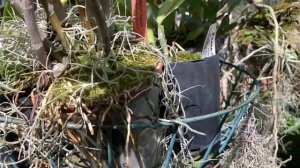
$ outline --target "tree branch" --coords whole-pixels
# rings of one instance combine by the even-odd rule
[[[18,13],[22,16],[25,14],[22,12],[24,12],[23,5],[21,1],[22,0],[10,0],[10,3]]]
[[[45,67],[46,67],[47,58],[47,54],[42,41],[41,37],[39,33],[38,26],[37,26],[34,12],[34,5],[32,0],[23,0],[23,8],[24,18],[27,30],[31,41],[32,47],[36,55],[38,61]]]
[[[104,46],[103,48],[104,50],[104,57],[108,57],[110,53],[111,49],[110,39],[108,26],[107,26],[105,14],[103,11],[103,7],[101,5],[99,1],[91,0],[86,0],[86,11],[89,18],[90,19],[94,20],[96,24],[98,27],[99,32],[97,33],[100,33],[99,36],[102,37]]]

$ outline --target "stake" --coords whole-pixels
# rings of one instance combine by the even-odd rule
[[[144,40],[147,41],[147,6],[146,8],[147,1],[145,0],[132,0],[132,8],[133,26],[133,31],[138,34],[141,35]]]

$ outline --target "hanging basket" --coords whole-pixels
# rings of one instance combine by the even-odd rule
[[[242,68],[226,62],[220,61],[218,56],[213,56],[202,60],[190,62],[178,63],[171,65],[173,73],[179,84],[181,91],[186,90],[190,90],[182,95],[188,99],[182,103],[185,113],[185,117],[181,117],[169,120],[163,118],[151,119],[158,114],[149,113],[142,119],[131,123],[130,127],[138,136],[143,143],[137,144],[142,150],[132,151],[134,156],[131,156],[132,165],[139,165],[152,167],[159,165],[165,167],[177,167],[174,163],[174,152],[178,151],[178,131],[178,126],[182,125],[186,125],[195,130],[206,134],[206,136],[202,135],[198,135],[194,132],[188,131],[187,138],[190,142],[187,149],[191,151],[196,151],[194,154],[201,156],[201,162],[195,165],[199,168],[209,163],[209,158],[212,153],[219,154],[225,150],[239,124],[241,119],[247,111],[252,102],[259,93],[259,83],[255,77]],[[229,83],[228,90],[228,96],[220,101],[220,96],[219,80],[221,75],[220,66],[230,70],[235,74],[236,78],[233,83]],[[145,102],[149,101],[149,97],[145,96],[133,103],[135,107],[133,111],[143,109],[149,112],[153,107]],[[159,142],[152,140],[161,137],[171,136],[168,142],[168,148],[165,154],[159,147]],[[159,88],[148,90],[146,95],[150,95],[150,104],[157,103],[159,95]],[[125,130],[125,131],[117,136],[126,136],[126,129],[126,125],[107,125],[103,127],[104,129],[119,130]],[[122,159],[118,158],[118,165],[125,165],[125,154]],[[113,151],[108,151],[108,158],[114,158]],[[110,161],[110,167],[114,167],[114,163]],[[112,134],[112,138],[116,137],[116,134]],[[194,79],[199,75],[199,79]],[[200,87],[192,87],[198,85]],[[172,131],[170,135],[170,127]],[[165,156],[162,159],[161,155]],[[156,109],[160,107],[155,106]],[[221,106],[222,110],[219,110]]]
[[[220,61],[218,56],[213,56],[203,60],[180,63],[176,63],[171,66],[172,71],[180,86],[179,90],[184,91],[188,90],[190,92],[182,92],[185,97],[193,99],[193,101],[181,101],[186,114],[172,119],[158,117],[161,113],[159,104],[161,97],[161,89],[155,86],[145,90],[139,95],[132,93],[136,98],[129,102],[129,106],[133,113],[137,114],[129,126],[133,135],[138,141],[127,144],[130,164],[135,165],[141,165],[141,167],[153,167],[157,166],[170,167],[176,167],[176,160],[174,157],[176,153],[181,150],[178,146],[180,130],[177,128],[188,126],[192,129],[206,134],[208,136],[200,136],[189,130],[186,137],[190,142],[185,150],[196,151],[193,157],[201,156],[201,160],[199,164],[195,164],[194,167],[204,167],[209,161],[212,153],[218,154],[224,151],[228,145],[241,119],[247,111],[252,102],[259,93],[259,84],[256,78],[242,68],[226,62]],[[103,133],[108,137],[105,141],[108,144],[103,149],[106,156],[102,156],[109,168],[117,166],[126,167],[126,154],[125,150],[128,125],[121,124],[115,123],[109,123],[102,126]],[[228,96],[220,101],[220,96],[219,80],[222,75],[220,66],[230,70],[234,73],[236,77],[233,83],[229,83],[229,91]],[[6,117],[0,122],[20,124],[24,124],[22,120]],[[161,148],[162,142],[157,140],[162,138],[167,140],[163,142],[167,146],[166,150]],[[191,74],[195,80],[185,85],[184,81],[190,80]],[[183,72],[182,80],[178,74]],[[200,76],[197,82],[197,76]],[[200,85],[197,87],[192,87],[196,85]],[[187,107],[193,107],[191,110]],[[67,128],[72,125],[66,125]],[[182,69],[179,68],[182,64]],[[222,110],[219,110],[220,106]]]

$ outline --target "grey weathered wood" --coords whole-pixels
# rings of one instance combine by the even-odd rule
[[[37,59],[40,63],[42,65],[45,67],[46,67],[47,55],[46,51],[43,45],[43,42],[39,33],[39,30],[37,25],[36,20],[33,1],[31,0],[23,0],[23,6],[24,18],[26,26],[31,42],[32,47],[35,53]]]

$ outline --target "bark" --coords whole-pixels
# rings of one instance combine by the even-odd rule
[[[110,6],[111,8],[110,3],[111,5],[110,0],[98,0],[99,4],[100,2],[101,8],[103,11],[104,15],[107,21],[108,18],[109,20],[110,12]]]
[[[104,53],[104,57],[108,57],[110,53],[111,49],[110,38],[109,34],[109,30],[106,21],[106,17],[103,8],[100,3],[99,1],[90,0],[86,0],[86,11],[89,18],[90,19],[94,20],[96,24],[98,27],[98,33],[101,38],[102,36],[104,47],[103,46]]]
[[[46,67],[47,55],[46,51],[43,45],[43,42],[39,33],[39,30],[37,25],[36,20],[33,1],[31,0],[23,0],[23,8],[24,18],[27,30],[31,41],[32,47],[36,55],[37,60],[45,67]]]
[[[10,0],[10,3],[18,13],[22,16],[23,16],[23,11],[24,11],[22,2],[20,1],[22,0]]]

